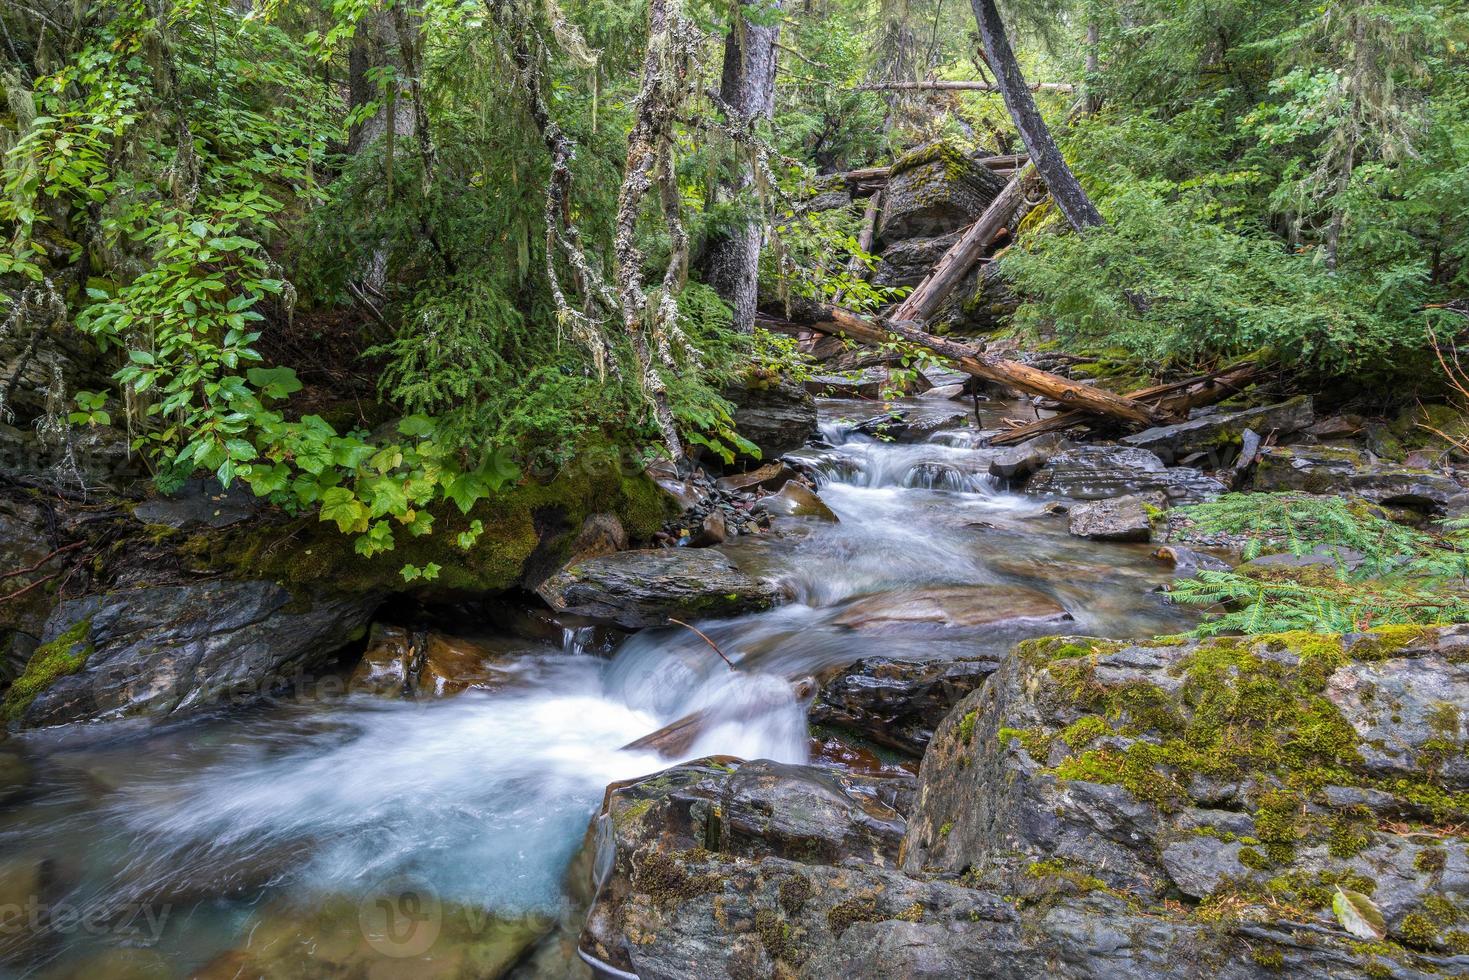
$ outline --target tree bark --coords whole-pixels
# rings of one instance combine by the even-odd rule
[[[1103,219],[1066,163],[1037,108],[1009,42],[1005,27],[993,0],[971,0],[987,57],[1010,114],[1036,168],[1058,206],[1074,230],[1079,232],[1104,224]]]
[[[820,332],[835,335],[845,334],[855,340],[878,347],[890,342],[892,336],[924,348],[951,362],[959,369],[984,380],[1005,384],[1053,399],[1072,408],[1148,425],[1165,423],[1173,419],[1170,412],[1082,383],[988,354],[972,347],[932,335],[910,324],[885,321],[874,323],[844,309],[830,306],[818,306],[804,313],[803,323]]]
[[[1032,169],[1028,166],[1013,177],[980,217],[945,254],[926,278],[918,284],[889,317],[892,321],[903,322],[927,320],[981,257],[993,239],[1017,213],[1023,201],[1023,182]]]
[[[720,96],[732,117],[729,122],[744,127],[773,115],[778,25],[763,26],[750,23],[739,9],[735,12],[726,41]],[[753,217],[742,217],[709,244],[707,256],[709,284],[734,310],[733,327],[740,332],[752,331],[757,303],[758,268],[763,235],[763,222]],[[722,185],[720,197],[735,201],[747,194],[755,182],[751,166],[741,166],[736,177]],[[739,0],[740,8],[752,5],[757,0]]]

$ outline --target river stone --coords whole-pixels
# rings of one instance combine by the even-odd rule
[[[880,632],[915,628],[954,629],[1059,623],[1071,619],[1070,614],[1051,596],[1023,587],[994,585],[990,586],[937,586],[914,592],[886,592],[859,598],[848,604],[833,621],[836,625],[869,632]]]
[[[1073,444],[1061,434],[1047,434],[1032,438],[1019,445],[1005,449],[990,460],[989,471],[992,475],[1012,485],[1018,484],[1045,465],[1051,458],[1061,452],[1074,448]]]
[[[845,668],[836,677],[824,682],[808,716],[813,723],[840,727],[857,733],[868,740],[919,758],[938,724],[957,702],[981,685],[997,666],[993,659],[969,658],[952,661],[921,662],[868,657]]]
[[[20,728],[134,715],[163,716],[218,703],[263,696],[290,684],[311,681],[313,672],[329,663],[340,649],[362,634],[377,600],[370,596],[324,596],[313,599],[298,598],[272,581],[211,581],[199,583],[124,590],[60,603],[48,621],[36,657],[59,653],[81,658],[79,669],[44,688],[19,716]]]
[[[728,532],[727,523],[724,513],[721,509],[716,508],[711,510],[704,518],[698,531],[689,539],[688,546],[697,548],[715,546],[723,543],[726,539]]]
[[[904,239],[938,236],[963,229],[977,219],[1005,186],[1005,180],[947,143],[935,142],[908,152],[893,163],[883,192],[882,209],[876,237],[884,251],[894,243]]]
[[[716,487],[721,490],[733,492],[767,489],[774,490],[782,486],[796,475],[789,465],[782,460],[778,459],[769,463],[750,471],[721,478],[715,481]]]
[[[1087,445],[1066,450],[1051,457],[1034,475],[1024,489],[1029,495],[1051,495],[1083,500],[1100,500],[1124,495],[1156,491],[1164,493],[1172,504],[1192,503],[1210,499],[1227,491],[1222,483],[1197,469],[1186,467],[1166,467],[1156,454],[1147,450],[1129,447]]]
[[[652,549],[627,551],[572,564],[543,583],[537,593],[556,611],[611,621],[628,628],[665,625],[670,617],[682,619],[736,615],[770,608],[781,595],[775,585],[753,578],[738,569],[726,555],[712,549]]]
[[[1469,900],[1469,853],[1423,854],[1439,844],[1408,829],[1379,824],[1364,811],[1328,809],[1328,794],[1293,781],[1300,771],[1278,749],[1300,731],[1254,718],[1243,700],[1265,697],[1268,684],[1296,710],[1336,722],[1334,740],[1346,732],[1347,745],[1318,751],[1339,753],[1345,770],[1414,807],[1413,785],[1432,779],[1449,790],[1463,785],[1463,772],[1440,763],[1463,753],[1462,716],[1450,717],[1442,705],[1465,703],[1462,678],[1450,678],[1453,659],[1469,646],[1469,626],[1418,629],[1397,627],[1352,637],[1285,635],[1139,644],[1070,636],[1027,641],[1011,652],[986,684],[955,707],[934,735],[920,769],[918,796],[905,838],[903,868],[913,874],[1044,866],[1098,880],[1115,893],[1148,904],[1178,892],[1197,900],[1224,890],[1244,920],[1276,916],[1244,882],[1370,879],[1393,936],[1401,936],[1408,915],[1428,902],[1461,909]],[[1234,738],[1270,740],[1256,752],[1210,755],[1208,779],[1143,753],[1169,739],[1184,745],[1223,721],[1211,712],[1235,703]],[[1283,809],[1290,814],[1290,846],[1269,847],[1255,841]],[[1301,898],[1328,938],[1347,941],[1320,900]],[[1311,664],[1339,660],[1347,664],[1327,679]],[[1465,819],[1461,804],[1450,804],[1450,821]],[[1359,697],[1367,684],[1377,685],[1374,698]],[[1381,714],[1364,714],[1380,696]],[[1339,846],[1342,834],[1353,836],[1350,849]],[[1211,663],[1212,681],[1197,669]]]
[[[1153,492],[1084,503],[1072,508],[1068,513],[1068,530],[1071,535],[1102,541],[1137,542],[1150,540],[1153,516],[1167,507],[1168,500],[1163,493]]]
[[[817,434],[817,412],[813,397],[799,384],[783,376],[773,381],[752,379],[742,386],[738,384],[723,391],[723,396],[735,406],[732,415],[733,426],[740,435],[757,446],[763,460],[771,460],[801,447]]]
[[[1238,453],[1245,430],[1252,430],[1264,437],[1289,435],[1308,427],[1314,420],[1313,404],[1309,396],[1299,396],[1282,403],[1231,412],[1215,412],[1178,424],[1155,427],[1120,439],[1124,445],[1152,451],[1168,462],[1199,452],[1211,454],[1214,469],[1225,465]]]
[[[1331,495],[1354,495],[1376,503],[1423,507],[1443,508],[1464,489],[1449,476],[1433,471],[1373,463],[1363,453],[1350,449],[1320,446],[1271,446],[1262,448],[1254,482],[1255,490],[1270,491],[1294,490]]]
[[[760,499],[755,505],[754,510],[777,516],[810,517],[834,523],[838,521],[837,516],[816,493],[802,483],[794,480],[788,480],[778,493]]]

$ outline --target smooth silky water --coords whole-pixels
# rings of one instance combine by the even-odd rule
[[[47,912],[74,916],[40,941],[0,931],[1,977],[103,976],[125,966],[185,976],[233,976],[239,950],[279,941],[281,921],[305,923],[298,964],[290,975],[312,976],[313,909],[347,920],[386,883],[410,879],[438,900],[512,918],[561,910],[565,872],[608,783],[663,769],[673,760],[618,748],[696,710],[708,717],[686,758],[717,753],[804,763],[811,752],[806,719],[787,681],[870,656],[930,659],[997,655],[1025,636],[1059,631],[1125,637],[1177,631],[1192,621],[1157,592],[1172,574],[1141,546],[1093,543],[1070,537],[1041,501],[997,490],[973,430],[942,433],[921,444],[888,443],[850,434],[841,419],[874,413],[870,404],[824,403],[823,447],[801,452],[822,474],[821,496],[841,520],[780,519],[769,534],[738,539],[724,550],[747,571],[781,581],[793,598],[770,613],[698,624],[741,669],[732,673],[701,639],[686,630],[647,630],[626,640],[609,661],[581,651],[586,637],[570,631],[561,650],[523,641],[516,675],[504,689],[412,704],[360,695],[288,698],[164,726],[74,726],[10,740],[38,773],[28,797],[0,809],[0,862],[22,883],[39,860]],[[894,620],[891,613],[935,595],[972,612],[1019,590],[1049,596],[1072,621],[967,627]],[[903,404],[912,411],[954,413],[954,404],[916,398]],[[1010,406],[980,405],[982,422],[996,424]],[[14,886],[0,904],[28,901]],[[873,603],[889,617],[871,623]]]

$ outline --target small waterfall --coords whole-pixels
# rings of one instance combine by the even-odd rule
[[[588,644],[595,640],[595,627],[585,625],[574,627],[562,627],[561,648],[563,652],[574,655],[584,655],[587,651]]]

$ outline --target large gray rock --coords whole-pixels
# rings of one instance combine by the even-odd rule
[[[1213,456],[1213,467],[1224,466],[1238,454],[1246,430],[1252,430],[1262,436],[1284,436],[1303,430],[1315,420],[1310,396],[1299,396],[1282,403],[1231,412],[1214,412],[1179,424],[1155,427],[1120,439],[1124,445],[1152,451],[1168,462],[1201,452]]]
[[[1299,490],[1311,493],[1336,495],[1349,494],[1377,503],[1443,508],[1464,489],[1452,478],[1440,472],[1371,462],[1364,454],[1354,450],[1334,447],[1272,446],[1261,449],[1254,485],[1256,490],[1271,491]]]
[[[1174,504],[1204,501],[1224,493],[1226,489],[1222,483],[1197,469],[1186,467],[1167,467],[1155,453],[1139,448],[1089,445],[1067,450],[1053,456],[1032,476],[1024,491],[1032,495],[1052,495],[1081,500],[1100,500],[1130,494],[1161,492]]]
[[[1278,974],[1364,978],[1382,970],[1409,977],[1407,951],[1358,953],[1342,932],[1315,923],[1206,921],[1157,907],[1144,909],[1081,878],[1019,861],[994,880],[994,868],[948,879],[894,870],[889,829],[900,824],[907,782],[724,758],[698,761],[610,788],[571,873],[573,889],[591,903],[577,946],[585,958],[648,980],[696,980],[737,977],[873,978],[1076,978],[1127,977],[1198,978],[1205,963],[1210,977],[1258,980]],[[1421,958],[1439,970],[1451,962],[1441,956]]]
[[[770,608],[781,595],[775,585],[753,578],[738,569],[723,553],[710,549],[649,549],[623,552],[573,563],[544,582],[537,592],[554,610],[610,621],[629,628],[665,625],[670,617],[682,619],[733,615]]]
[[[1154,515],[1167,506],[1167,497],[1158,491],[1084,503],[1074,507],[1068,512],[1068,528],[1071,535],[1104,541],[1137,542],[1150,540]]]
[[[883,194],[882,212],[877,231],[877,241],[885,246],[903,239],[940,236],[963,228],[972,223],[1004,188],[1005,180],[948,144],[937,142],[909,151],[892,164]]]
[[[1012,485],[1018,484],[1045,465],[1053,456],[1073,448],[1074,444],[1058,433],[1034,437],[1019,445],[1007,448],[991,459],[989,469],[990,474]]]
[[[1018,644],[983,688],[960,703],[935,733],[923,762],[903,854],[908,872],[979,872],[984,879],[1019,865],[1080,880],[1147,904],[1175,896],[1231,904],[1236,921],[1273,923],[1280,900],[1304,912],[1308,928],[1333,944],[1350,942],[1329,911],[1333,881],[1373,895],[1393,937],[1427,951],[1446,951],[1451,923],[1469,911],[1469,855],[1376,815],[1418,813],[1430,797],[1436,820],[1453,823],[1469,817],[1464,804],[1443,792],[1463,784],[1463,772],[1443,763],[1464,750],[1463,719],[1443,706],[1463,703],[1466,691],[1453,663],[1469,645],[1469,625],[1434,629],[1398,628],[1341,638],[1303,634],[1139,644],[1067,636]],[[1447,962],[1431,952],[1418,966]]]
[[[298,598],[274,582],[215,582],[133,589],[62,602],[47,621],[42,643],[17,687],[50,675],[59,663],[62,671],[28,702],[14,690],[6,706],[21,728],[136,715],[163,716],[219,703],[263,696],[294,683],[311,681],[310,672],[328,663],[343,646],[360,637],[377,600],[370,596]]]
[[[801,385],[783,377],[773,382],[752,381],[744,385],[737,385],[723,392],[725,398],[734,404],[733,423],[739,434],[760,448],[763,460],[769,461],[805,445],[817,432],[817,412],[813,398]]]
[[[996,660],[984,658],[923,662],[868,657],[845,668],[837,676],[824,682],[810,712],[810,721],[854,731],[868,740],[920,758],[933,732],[956,703],[978,687],[996,668]]]
[[[955,231],[949,234],[933,237],[911,238],[895,241],[884,249],[879,263],[872,280],[874,285],[882,288],[909,287],[915,286],[928,276],[950,247],[958,241],[962,232]]]

